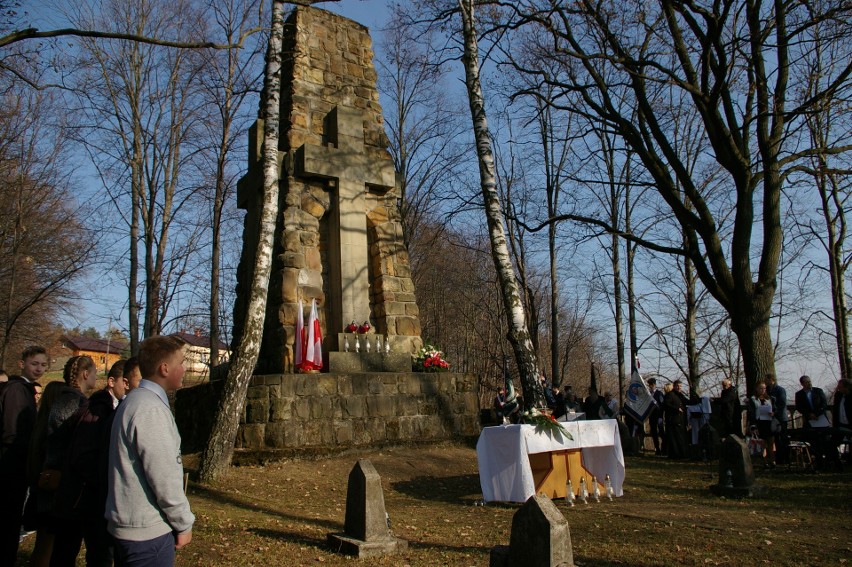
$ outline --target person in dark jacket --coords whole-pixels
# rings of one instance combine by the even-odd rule
[[[45,348],[38,346],[31,346],[24,350],[20,360],[21,376],[10,376],[7,382],[3,385],[0,400],[0,415],[2,415],[2,435],[0,435],[0,565],[15,565],[20,540],[20,533],[27,490],[27,465],[29,445],[36,418],[35,392],[32,383],[42,377],[49,367],[49,361]]]
[[[720,435],[722,437],[730,435],[735,435],[741,438],[743,437],[742,424],[742,408],[738,393],[731,380],[725,379],[721,383],[722,388],[719,399],[720,407],[721,428]]]
[[[681,380],[675,380],[671,391],[665,395],[663,409],[665,417],[665,421],[668,457],[672,459],[682,459],[687,457],[687,446],[686,427],[687,421],[686,408],[689,399],[681,392],[682,384]]]
[[[830,410],[826,396],[822,389],[812,386],[812,382],[809,376],[803,375],[799,380],[802,387],[795,395],[795,406],[797,411],[802,414],[804,437],[811,445],[811,451],[814,458],[816,472],[824,467],[824,456],[827,451],[831,432],[826,416]],[[829,457],[836,462],[833,457],[837,456],[835,451],[833,456],[829,450]]]
[[[50,514],[53,520],[54,538],[51,567],[74,566],[81,547],[83,535],[83,524],[69,512],[73,502],[81,499],[82,491],[78,481],[79,453],[83,448],[77,441],[77,432],[93,415],[88,411],[89,403],[86,395],[95,388],[97,377],[97,367],[89,356],[75,356],[70,358],[66,364],[63,375],[65,387],[56,399],[49,415],[46,441],[45,470],[57,470],[61,472],[59,485],[50,496]]]
[[[837,453],[840,444],[846,439],[852,438],[852,380],[848,379],[842,379],[838,381],[834,396],[834,402],[832,408],[832,446]],[[837,464],[840,469],[839,459]]]
[[[554,403],[552,408],[553,412],[553,416],[558,418],[564,416],[568,411],[564,394],[559,386],[554,386],[552,390],[553,391]]]
[[[53,499],[53,493],[45,494],[39,487],[39,477],[44,468],[48,422],[51,410],[55,401],[66,388],[64,381],[53,381],[46,385],[40,404],[30,444],[28,459],[28,477],[29,493],[25,512],[25,529],[35,529],[36,533],[35,541],[29,563],[30,567],[49,567],[52,552],[55,527],[51,512]]]
[[[589,389],[589,394],[586,398],[583,404],[583,409],[587,420],[594,420],[612,418],[613,416],[603,397],[599,396],[596,390],[592,386]]]
[[[650,433],[655,449],[655,454],[660,455],[664,454],[663,448],[660,443],[662,437],[664,442],[665,432],[663,414],[664,393],[656,387],[656,378],[649,378],[646,382],[653,401],[653,406],[648,418],[650,427]]]
[[[789,436],[787,432],[788,427],[789,413],[787,407],[788,401],[786,389],[779,385],[774,374],[767,373],[764,380],[767,389],[767,393],[772,397],[776,404],[776,415],[780,428],[776,435],[776,451],[775,458],[777,464],[782,465],[789,464]]]

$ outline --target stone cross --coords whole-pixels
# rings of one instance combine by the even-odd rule
[[[390,532],[387,513],[385,509],[381,479],[371,462],[365,459],[360,459],[349,474],[344,529],[344,534],[328,534],[328,542],[335,550],[360,557],[373,557],[405,551],[408,545],[407,541],[393,537]]]
[[[337,106],[328,114],[325,125],[328,147],[304,144],[296,152],[296,175],[337,180],[336,198],[333,202],[329,238],[330,273],[332,300],[331,318],[329,328],[339,330],[350,321],[362,322],[370,316],[369,291],[369,249],[367,235],[365,193],[367,185],[386,190],[395,187],[395,171],[392,161],[367,154],[364,139],[364,113],[356,108]]]

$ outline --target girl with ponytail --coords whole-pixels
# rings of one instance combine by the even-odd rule
[[[39,512],[45,511],[48,519],[45,528],[46,532],[53,535],[53,548],[50,565],[74,565],[80,543],[77,534],[80,528],[57,514],[57,504],[68,474],[67,464],[71,449],[73,436],[78,425],[88,406],[86,394],[95,389],[97,378],[97,369],[93,360],[88,356],[73,356],[66,362],[63,373],[64,386],[51,407],[47,427],[44,469],[56,475],[59,480],[55,485],[41,487],[38,496]],[[61,559],[68,556],[68,549],[74,547],[74,539],[78,543],[70,562]]]

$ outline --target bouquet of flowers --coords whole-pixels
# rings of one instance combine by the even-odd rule
[[[521,422],[527,424],[534,425],[536,433],[546,432],[547,434],[558,433],[564,436],[568,439],[573,440],[572,435],[551,415],[542,412],[535,408],[532,408],[528,411],[524,412],[521,416]]]
[[[431,345],[426,344],[413,355],[413,372],[445,372],[449,371],[450,364],[443,358],[443,353]]]

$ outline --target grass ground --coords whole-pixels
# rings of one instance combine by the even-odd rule
[[[191,545],[178,553],[177,565],[230,566],[386,565],[391,566],[488,566],[490,546],[508,543],[515,505],[474,505],[481,498],[475,450],[467,446],[440,445],[349,454],[321,460],[285,461],[259,466],[234,467],[215,487],[190,483],[189,496],[197,520]],[[707,487],[715,481],[715,467],[693,462],[672,462],[658,456],[628,457],[624,497],[612,501],[566,508],[561,500],[554,501],[569,521],[576,564],[585,566],[752,565],[793,566],[844,565],[852,559],[849,523],[852,512],[851,473],[810,475],[797,471],[758,472],[758,482],[769,489],[762,499],[732,500],[713,497]],[[403,555],[361,561],[333,554],[326,545],[326,533],[343,531],[347,477],[357,458],[369,458],[381,476],[393,534],[409,541],[409,551]],[[28,557],[32,536],[22,544],[21,558]],[[191,469],[197,459],[187,455],[186,463]]]

